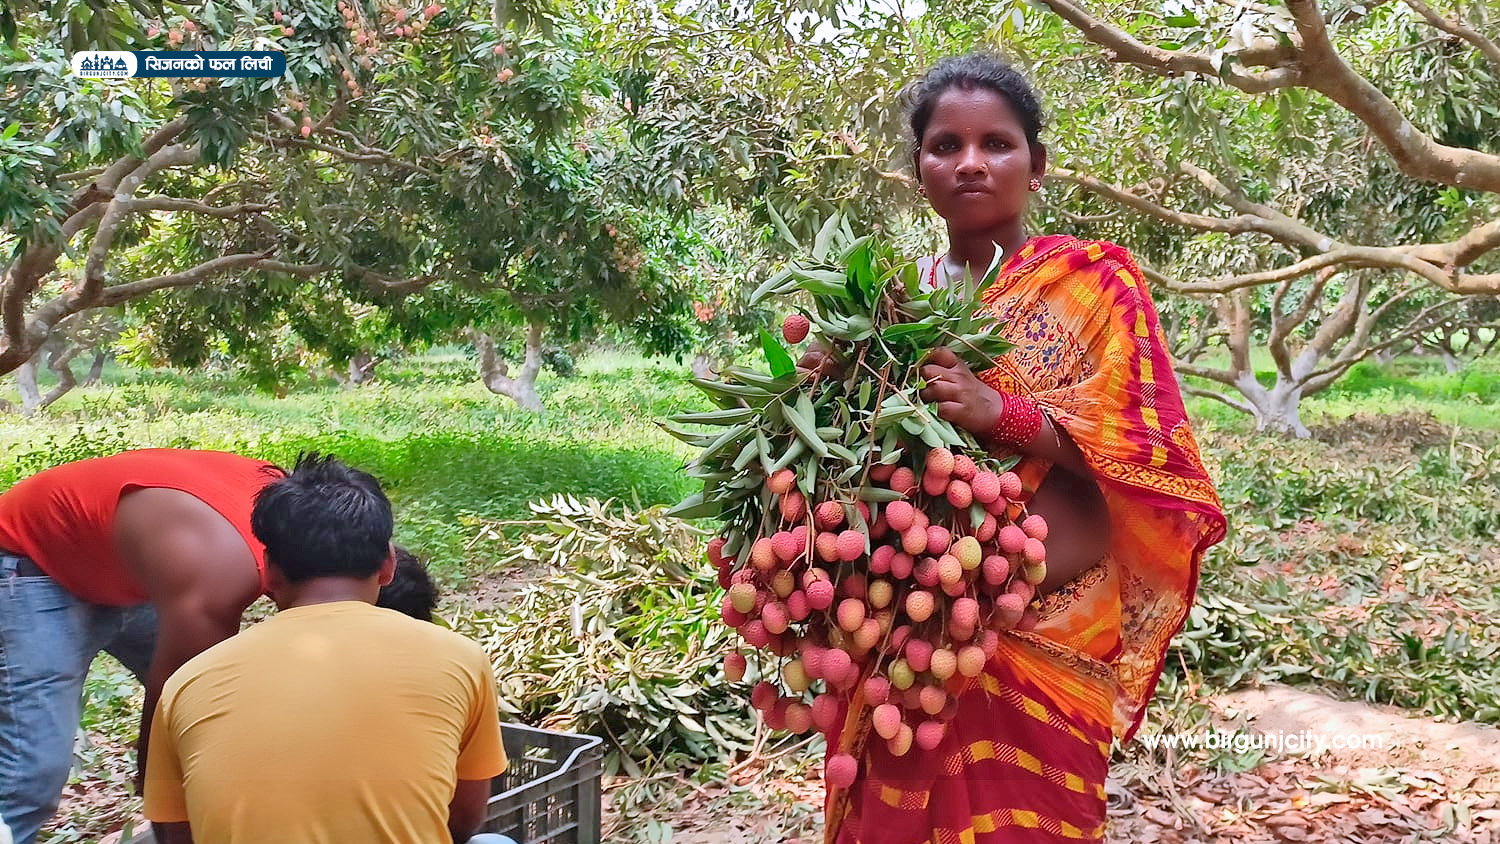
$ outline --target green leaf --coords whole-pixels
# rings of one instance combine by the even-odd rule
[[[812,256],[815,261],[822,262],[826,260],[832,245],[833,239],[838,231],[841,214],[836,212],[822,226],[816,237],[812,252]]]
[[[800,249],[801,245],[782,217],[776,209],[773,203],[768,200],[765,205],[774,227],[788,244],[795,250]]]
[[[675,506],[665,511],[665,515],[689,520],[701,518],[709,518],[718,516],[722,505],[717,501],[705,501],[702,493],[694,493]]]
[[[757,412],[751,408],[739,407],[714,411],[680,414],[670,417],[670,421],[682,424],[696,424],[719,425],[733,424],[748,421],[756,416]]]
[[[784,414],[799,438],[819,459],[828,455],[827,445],[822,438],[818,436],[814,422],[809,415],[804,415],[802,408],[791,404],[784,404]],[[799,392],[799,399],[805,403],[807,397]],[[810,413],[811,407],[809,402],[808,407]]]
[[[794,374],[796,370],[795,362],[784,346],[766,329],[761,329],[761,340],[764,351],[772,376],[779,379]]]
[[[905,499],[904,495],[898,491],[874,486],[862,486],[856,492],[857,497],[863,501],[875,503],[886,503]]]

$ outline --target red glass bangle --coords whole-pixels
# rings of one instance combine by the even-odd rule
[[[1043,423],[1043,414],[1039,405],[1030,399],[1006,393],[1002,394],[1003,406],[1001,414],[991,432],[991,438],[1000,445],[1012,447],[1022,447],[1031,443],[1041,431]]]

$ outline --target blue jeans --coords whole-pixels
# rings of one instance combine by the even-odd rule
[[[84,681],[94,658],[100,650],[110,653],[143,682],[156,644],[156,614],[150,605],[107,607],[81,601],[46,576],[19,576],[16,568],[29,560],[0,551],[0,822],[7,826],[15,844],[33,844],[39,830],[54,813],[71,769],[74,738],[79,728]]]

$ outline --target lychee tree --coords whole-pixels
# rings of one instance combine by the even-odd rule
[[[371,307],[394,311],[374,342],[415,343],[454,338],[487,319],[516,320],[533,332],[576,332],[617,320],[658,341],[671,336],[646,324],[679,320],[688,300],[642,253],[657,248],[658,236],[631,227],[651,215],[652,200],[621,175],[637,164],[591,116],[617,106],[591,30],[567,11],[513,3],[497,26],[492,4],[338,0],[112,7],[106,37],[88,43],[98,48],[269,49],[287,52],[288,74],[280,79],[87,81],[70,75],[66,46],[95,5],[80,0],[27,8],[0,72],[4,112],[14,120],[0,134],[0,294],[0,373],[19,367],[73,313],[131,305],[145,323],[171,312],[182,331],[168,343],[138,336],[138,352],[190,363],[208,348],[243,354],[254,369],[249,340],[269,326],[292,326],[305,346],[343,363],[365,352],[340,324]],[[44,293],[71,264],[78,255],[79,282],[54,296]]]

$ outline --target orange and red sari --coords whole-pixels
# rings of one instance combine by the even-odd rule
[[[980,678],[950,680],[960,709],[938,749],[893,759],[882,740],[866,741],[870,718],[857,696],[831,745],[861,760],[861,776],[848,791],[828,788],[825,839],[833,844],[998,844],[1102,840],[1105,823],[1104,785],[1113,738],[1129,739],[1139,725],[1159,677],[1169,641],[1184,624],[1194,595],[1201,554],[1224,537],[1225,521],[1216,493],[1199,457],[1156,315],[1138,267],[1124,248],[1051,235],[1033,240],[1009,259],[983,299],[1015,347],[981,378],[1001,390],[1032,397],[1070,436],[1088,460],[1109,507],[1112,532],[1110,551],[1102,561],[1056,592],[1039,598],[1041,621],[1032,631],[1010,633]],[[1051,465],[1028,457],[1017,469],[1033,492]]]

